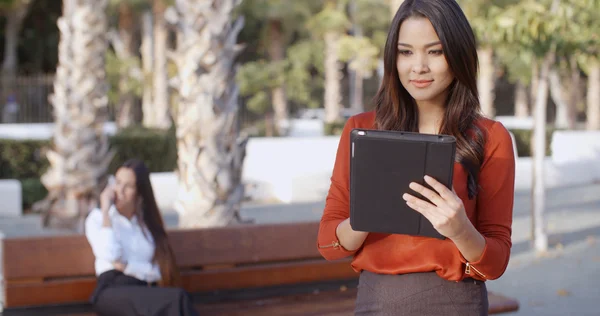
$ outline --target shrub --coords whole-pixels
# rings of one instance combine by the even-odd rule
[[[48,192],[39,179],[50,165],[43,152],[53,144],[50,140],[22,140],[0,139],[0,179],[17,179],[21,181],[23,202],[23,210],[28,209],[34,202],[44,199]],[[174,128],[168,131],[156,130],[137,127],[125,130],[109,138],[112,147],[115,151],[115,155],[109,167],[108,173],[114,173],[118,167],[128,159],[135,158],[143,160],[147,165],[151,172],[169,172],[175,170],[177,162],[176,142]]]

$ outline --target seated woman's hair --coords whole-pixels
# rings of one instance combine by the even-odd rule
[[[155,248],[154,259],[159,266],[162,278],[160,284],[163,286],[180,286],[180,277],[179,272],[174,255],[167,236],[163,220],[155,199],[150,179],[150,172],[146,165],[141,161],[137,159],[132,159],[125,162],[120,168],[127,168],[132,170],[136,177],[136,186],[138,195],[141,199],[141,219],[140,223],[150,232],[155,244]]]

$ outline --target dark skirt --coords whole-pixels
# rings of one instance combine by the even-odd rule
[[[474,280],[469,278],[459,282],[445,280],[433,272],[427,273],[416,273],[401,275],[385,275],[364,271],[360,274],[356,303],[355,316],[369,315],[388,316],[411,316],[415,315],[424,316],[480,316],[488,314],[487,288],[484,282]]]
[[[180,288],[159,287],[155,284],[150,284],[130,276],[125,275],[121,272],[114,270],[102,273],[98,278],[96,288],[90,299],[96,313],[101,316],[197,316],[198,314],[194,309],[192,301],[187,292]]]

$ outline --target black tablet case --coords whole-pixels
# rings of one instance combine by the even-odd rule
[[[416,182],[431,188],[424,180],[425,175],[431,176],[451,189],[452,187],[456,140],[453,136],[424,134],[407,132],[360,129],[352,129],[350,140],[351,155],[350,168],[350,223],[353,230],[394,234],[404,234],[444,239],[445,237],[437,232],[427,218],[409,207],[401,196],[406,192],[428,201],[427,199],[409,188],[409,182]]]

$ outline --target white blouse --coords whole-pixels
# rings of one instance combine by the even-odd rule
[[[148,230],[144,233],[135,215],[130,220],[120,214],[114,206],[109,209],[109,214],[112,227],[102,227],[103,218],[102,211],[98,208],[94,209],[87,217],[85,223],[85,234],[95,256],[95,267],[96,275],[100,275],[104,272],[114,269],[113,262],[118,260],[127,266],[123,272],[125,274],[147,282],[156,282],[161,279],[160,270],[157,264],[152,262],[155,249],[155,245],[152,236]]]

